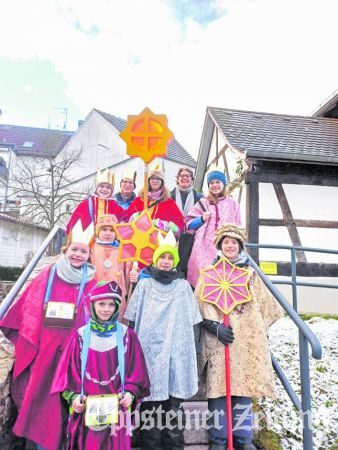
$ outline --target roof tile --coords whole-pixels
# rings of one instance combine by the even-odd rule
[[[322,162],[326,159],[332,163],[338,164],[338,119],[318,118],[267,113],[261,113],[246,111],[209,107],[208,112],[226,139],[232,147],[246,151],[248,157],[257,157],[261,156],[282,159],[290,159],[295,160],[304,161]]]
[[[16,152],[20,155],[43,156],[51,153],[55,157],[68,141],[74,132],[68,131],[54,130],[50,129],[11,125],[0,124],[0,144],[4,145],[9,144],[14,145]]]

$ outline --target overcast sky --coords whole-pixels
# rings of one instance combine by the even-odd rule
[[[167,114],[170,127],[181,144],[196,158],[207,106],[292,114],[308,115],[338,87],[337,28],[338,0],[94,0],[33,0],[29,1],[5,0],[1,3],[0,94],[1,123],[47,127],[62,127],[63,117],[61,108],[68,108],[68,129],[75,129],[79,119],[83,119],[94,107],[123,118],[130,114],[139,114],[147,105],[155,114]]]

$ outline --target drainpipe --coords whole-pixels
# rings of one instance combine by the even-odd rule
[[[14,148],[14,145],[8,145],[9,153],[9,160],[7,170],[7,178],[5,187],[4,204],[4,212],[6,212],[8,195],[8,191],[10,176],[11,166],[12,156],[12,152]]]

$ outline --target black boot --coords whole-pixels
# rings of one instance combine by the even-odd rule
[[[235,450],[257,450],[257,449],[253,444],[251,439],[239,438],[234,437],[234,446]]]
[[[227,450],[227,444],[220,444],[214,443],[210,443],[209,446],[209,450]]]
[[[228,446],[227,442],[224,443],[210,442],[209,446],[209,450],[227,450]]]

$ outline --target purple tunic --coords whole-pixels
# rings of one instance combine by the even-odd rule
[[[104,337],[91,333],[91,338],[84,381],[84,389],[85,395],[93,395],[119,393],[121,389],[121,380],[119,372],[116,339],[116,333],[109,337]],[[120,426],[122,419],[126,425],[131,414],[124,410],[119,417],[121,421],[112,429],[109,425],[101,426],[96,429],[85,426],[85,413],[79,413],[73,412],[70,416],[67,428],[67,449],[89,450],[129,450],[131,446],[128,426]],[[136,402],[140,402],[145,396],[149,395],[149,380],[142,350],[138,339],[133,330],[123,325],[125,350],[125,391],[131,392],[136,397]],[[80,357],[83,342],[82,338],[84,327],[81,327],[73,338],[61,359],[53,383],[52,392],[61,392],[68,390],[78,394],[81,390],[81,380]]]
[[[50,394],[53,377],[62,353],[69,338],[79,327],[85,323],[84,310],[80,307],[72,328],[48,328],[43,325],[43,302],[50,266],[39,274],[30,284],[18,300],[9,311],[1,323],[2,332],[15,344],[15,361],[11,393],[19,412],[13,431],[18,435],[31,440],[48,450],[59,450],[63,437],[63,431],[65,427],[66,413],[58,394]],[[67,284],[55,275],[50,300],[76,303],[79,285]],[[85,284],[84,295],[96,284],[94,280]]]

